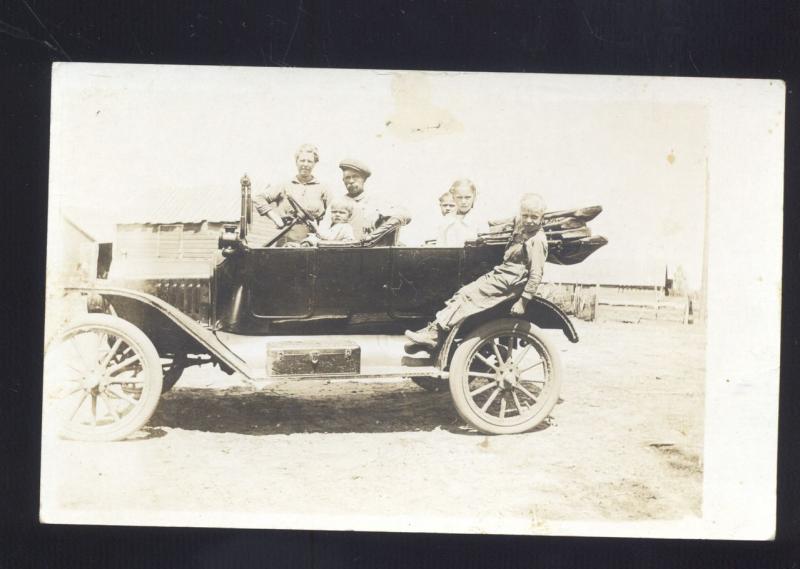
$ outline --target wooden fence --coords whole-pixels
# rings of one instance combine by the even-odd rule
[[[587,321],[607,320],[637,323],[648,320],[679,322],[685,324],[692,324],[703,316],[696,311],[699,304],[695,295],[674,297],[665,295],[663,287],[651,286],[616,285],[592,285],[576,283],[543,283],[537,294],[553,302],[568,314]]]

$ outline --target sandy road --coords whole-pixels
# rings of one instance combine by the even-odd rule
[[[700,516],[702,486],[703,394],[705,338],[702,327],[665,323],[578,323],[581,342],[573,345],[556,332],[566,369],[561,399],[549,424],[524,435],[486,437],[465,428],[455,412],[448,393],[430,394],[408,381],[385,383],[311,381],[257,388],[232,381],[214,369],[193,369],[162,401],[146,432],[138,439],[117,443],[46,442],[43,455],[44,478],[42,502],[48,519],[79,515],[120,523],[164,523],[260,525],[309,525],[308,520],[361,519],[353,527],[367,527],[377,513],[407,529],[427,529],[414,523],[419,517],[452,519],[455,530],[492,528],[485,520],[500,519],[524,532],[558,520],[663,520]]]

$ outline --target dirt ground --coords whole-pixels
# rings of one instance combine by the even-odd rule
[[[84,443],[59,441],[44,449],[43,506],[54,510],[106,512],[112,521],[114,511],[269,514],[421,516],[526,519],[537,523],[562,520],[665,520],[701,516],[705,338],[703,327],[645,321],[639,324],[575,322],[582,341],[571,345],[560,332],[554,333],[566,368],[561,397],[548,424],[523,435],[487,437],[465,428],[454,410],[449,393],[428,393],[411,382],[306,381],[258,388],[210,368],[189,369],[173,391],[165,395],[149,426],[140,438],[118,443]]]

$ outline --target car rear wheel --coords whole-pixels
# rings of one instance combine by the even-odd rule
[[[49,344],[45,357],[44,370],[45,427],[57,430],[62,437],[76,440],[109,441],[124,439],[137,431],[149,421],[158,403],[162,388],[162,365],[155,347],[143,332],[125,320],[105,314],[88,314],[69,326]]]
[[[544,336],[541,329],[529,322],[519,319],[508,318],[490,322],[477,328],[460,344],[451,361],[449,380],[450,391],[459,415],[474,428],[486,434],[511,434],[529,431],[546,419],[558,400],[562,374],[562,365],[557,351]]]

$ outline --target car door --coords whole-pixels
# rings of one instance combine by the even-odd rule
[[[315,318],[342,318],[349,317],[357,307],[360,296],[359,288],[361,279],[363,249],[345,246],[341,247],[328,246],[317,249],[316,262],[314,271],[315,277],[315,285],[313,314]]]
[[[464,249],[464,259],[461,266],[460,283],[462,286],[471,282],[490,271],[502,262],[505,246],[501,244],[496,244],[490,245],[483,244],[479,245],[467,245]]]
[[[243,268],[244,289],[249,312],[253,317],[265,319],[306,318],[314,313],[314,265],[316,248],[297,248],[275,248],[253,249],[248,252],[246,264]]]
[[[354,312],[359,315],[359,319],[373,322],[392,321],[389,315],[390,305],[390,292],[389,288],[393,247],[386,246],[382,247],[369,247],[357,249],[361,260],[361,267],[359,273],[353,277],[353,286],[357,294],[353,302]]]
[[[389,304],[389,313],[394,318],[430,318],[442,308],[443,304],[460,286],[460,275],[464,249],[460,247],[398,247],[392,249],[392,260],[389,284],[390,293]]]

